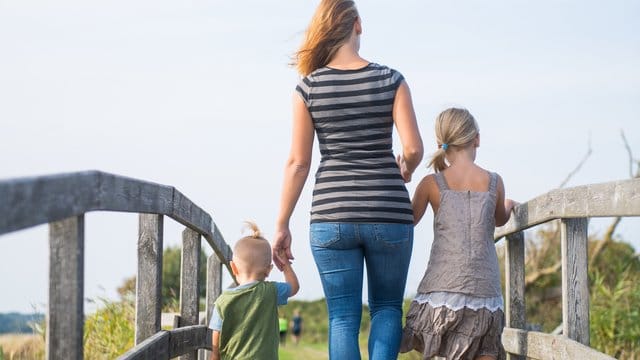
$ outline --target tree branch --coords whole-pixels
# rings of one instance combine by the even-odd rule
[[[621,136],[628,154],[629,160],[629,174],[631,178],[636,178],[640,177],[640,160],[634,159],[631,148],[627,140],[625,135],[624,130],[621,130]],[[633,170],[633,166],[634,160],[636,163],[636,167],[637,167],[635,175],[634,176]]]
[[[559,261],[553,265],[550,266],[540,270],[534,272],[530,274],[525,277],[525,289],[531,285],[541,277],[555,273],[561,268],[561,262]]]
[[[588,148],[586,153],[582,159],[573,171],[571,171],[561,184],[560,184],[558,188],[563,188],[575,174],[579,171],[591,154],[592,153],[591,140],[591,135],[589,135],[588,144]]]
[[[605,247],[613,240],[613,236],[615,232],[616,228],[620,222],[622,218],[617,216],[609,226],[602,239],[596,243],[589,260],[589,267],[592,267],[596,259]]]

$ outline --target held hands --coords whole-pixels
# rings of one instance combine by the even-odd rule
[[[284,227],[280,228],[277,228],[274,235],[274,240],[272,246],[273,260],[277,268],[282,272],[286,264],[290,264],[290,260],[293,260],[294,258],[291,252],[291,235],[290,231],[288,227]]]
[[[405,183],[407,183],[411,181],[412,172],[408,169],[405,159],[401,155],[397,155],[396,161],[401,173],[402,178],[403,178]]]

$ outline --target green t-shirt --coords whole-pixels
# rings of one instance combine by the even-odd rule
[[[278,332],[277,295],[276,285],[271,282],[260,281],[254,285],[237,290],[225,291],[216,301],[216,306],[223,321],[220,333],[220,342],[219,349],[222,360],[278,360],[278,347],[279,341]]]
[[[286,318],[279,318],[279,328],[280,332],[286,332],[288,328],[288,323]]]

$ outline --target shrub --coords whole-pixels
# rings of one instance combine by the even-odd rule
[[[132,348],[134,346],[135,318],[135,306],[133,302],[127,301],[122,301],[116,302],[102,298],[97,299],[100,304],[98,310],[85,319],[84,348],[84,355],[86,359],[96,359],[115,358]]]

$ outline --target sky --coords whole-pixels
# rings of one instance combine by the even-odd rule
[[[302,0],[189,1],[149,0],[0,0],[0,179],[94,169],[174,186],[210,214],[231,246],[241,235],[243,220],[254,219],[270,239],[278,209],[284,163],[288,154],[291,134],[291,98],[299,77],[289,64],[318,1]],[[620,134],[623,129],[636,159],[640,154],[640,1],[512,0],[479,1],[363,0],[357,2],[363,24],[361,56],[401,71],[409,85],[425,147],[425,160],[436,149],[432,123],[439,112],[451,106],[466,106],[477,119],[482,133],[477,163],[500,174],[504,180],[508,197],[524,202],[558,187],[591,147],[593,153],[566,186],[575,186],[630,178],[629,159]],[[96,211],[85,216],[85,297],[116,298],[116,288],[136,271],[137,215]],[[0,312],[46,311],[48,276],[48,229],[46,224],[0,237]],[[322,298],[322,289],[308,245],[308,219],[311,200],[312,172],[292,218],[294,265],[302,286],[296,299],[311,300]],[[416,228],[406,296],[413,295],[426,267],[432,236],[430,211]],[[640,218],[624,218],[616,235],[640,250]],[[165,246],[179,245],[182,226],[169,219],[165,220]],[[588,231],[601,234],[611,219],[593,219]],[[422,164],[407,187],[412,194],[417,181],[431,172]],[[313,169],[317,166],[319,155],[315,144]],[[270,279],[283,280],[275,270]],[[401,149],[396,135],[394,149]]]

